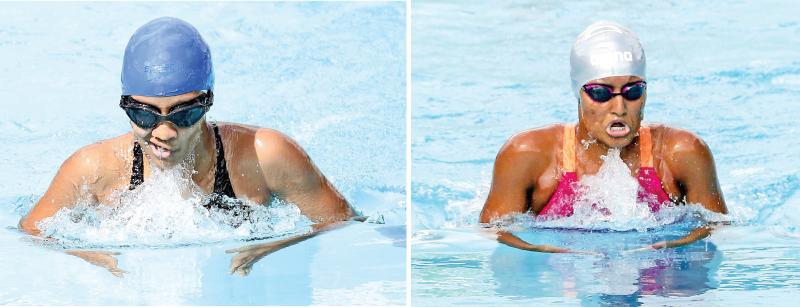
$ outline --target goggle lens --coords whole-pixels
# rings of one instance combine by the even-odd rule
[[[120,106],[132,122],[143,129],[152,129],[159,123],[163,121],[168,121],[182,128],[190,127],[199,121],[213,103],[213,93],[209,92],[199,96],[185,106],[173,111],[169,114],[165,116],[149,108],[144,104],[137,101],[130,96],[123,96],[120,102]]]
[[[617,95],[621,95],[625,100],[636,100],[642,97],[646,89],[646,82],[642,81],[638,81],[633,83],[625,85],[620,93],[613,93],[613,88],[607,85],[599,84],[587,84],[582,87],[584,91],[593,101],[601,103],[608,101]]]
[[[200,120],[206,111],[203,106],[199,106],[184,110],[171,114],[167,115],[167,120],[171,122],[180,127],[189,127],[193,125]]]

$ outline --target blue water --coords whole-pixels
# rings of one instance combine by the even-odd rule
[[[211,3],[1,3],[0,10],[0,91],[5,96],[0,103],[0,147],[0,247],[0,304],[43,305],[187,304],[236,305],[348,305],[367,304],[392,305],[405,303],[405,101],[405,3]],[[240,235],[202,226],[198,230],[172,227],[183,237],[146,237],[149,243],[128,247],[112,237],[91,236],[86,224],[67,224],[58,230],[79,239],[74,245],[105,246],[107,251],[118,252],[119,267],[127,272],[122,279],[65,252],[58,246],[48,247],[28,239],[15,226],[48,186],[60,164],[79,147],[131,131],[128,120],[117,106],[120,92],[119,77],[124,46],[136,28],[154,18],[166,15],[179,17],[195,25],[211,47],[216,72],[215,103],[206,118],[273,128],[290,135],[305,149],[318,167],[359,211],[370,217],[369,223],[359,223],[335,230],[272,254],[257,262],[247,277],[227,275],[232,256],[224,250],[269,241],[286,234],[307,231],[307,223],[289,224],[270,234],[271,239],[243,242]],[[301,218],[288,209],[279,214],[271,226]]]
[[[412,272],[412,305],[421,306],[448,304],[469,305],[563,304],[572,305],[715,305],[785,304],[800,292],[800,176],[800,143],[796,116],[800,101],[800,26],[791,1],[622,2],[516,1],[413,1],[412,79],[413,83],[412,128],[412,201],[413,205]],[[648,57],[648,100],[645,109],[645,122],[662,123],[692,131],[705,140],[714,154],[720,184],[734,224],[717,230],[710,238],[685,247],[666,251],[624,254],[620,251],[683,235],[690,229],[685,223],[641,231],[604,232],[515,227],[515,233],[531,242],[559,244],[598,252],[604,256],[536,254],[500,245],[481,232],[476,222],[490,184],[493,161],[501,145],[516,132],[553,123],[577,121],[577,107],[569,85],[569,49],[579,31],[600,18],[620,22],[638,34]]]

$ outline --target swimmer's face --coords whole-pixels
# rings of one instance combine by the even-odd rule
[[[189,154],[193,152],[196,145],[200,139],[202,128],[205,124],[205,117],[190,127],[182,128],[169,121],[160,122],[153,129],[144,129],[131,122],[133,133],[137,141],[142,145],[143,153],[147,155],[152,165],[163,169],[174,166],[185,160]],[[137,101],[159,111],[162,115],[166,115],[175,107],[186,103],[199,96],[202,92],[191,92],[182,95],[163,97],[131,96]]]
[[[638,100],[627,100],[618,94],[606,102],[599,102],[592,100],[581,88],[580,93],[579,116],[579,123],[593,137],[606,146],[614,148],[621,148],[629,145],[637,133],[643,118],[642,111],[644,107],[647,93],[646,91]],[[642,78],[634,76],[615,76],[592,80],[586,84],[605,84],[613,88],[613,93],[620,93],[624,86],[633,82],[642,81]]]

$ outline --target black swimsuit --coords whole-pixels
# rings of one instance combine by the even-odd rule
[[[215,140],[217,155],[214,184],[213,192],[203,206],[208,209],[215,208],[229,210],[239,207],[246,208],[241,201],[237,199],[233,190],[226,165],[224,149],[221,138],[219,134],[218,127],[212,123],[213,130],[215,135]],[[134,156],[131,179],[129,189],[132,190],[144,182],[144,177],[143,168],[144,164],[142,150],[138,142],[134,142]],[[249,215],[249,210],[241,211],[246,220]],[[234,218],[240,214],[240,210],[234,210]],[[230,198],[225,200],[223,196]]]

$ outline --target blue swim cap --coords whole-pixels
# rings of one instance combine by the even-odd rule
[[[200,90],[213,90],[214,76],[210,51],[208,46],[195,28],[190,24],[182,20],[171,17],[163,17],[151,21],[136,30],[130,39],[125,50],[121,77],[122,89],[122,95],[157,96],[173,96]]]

